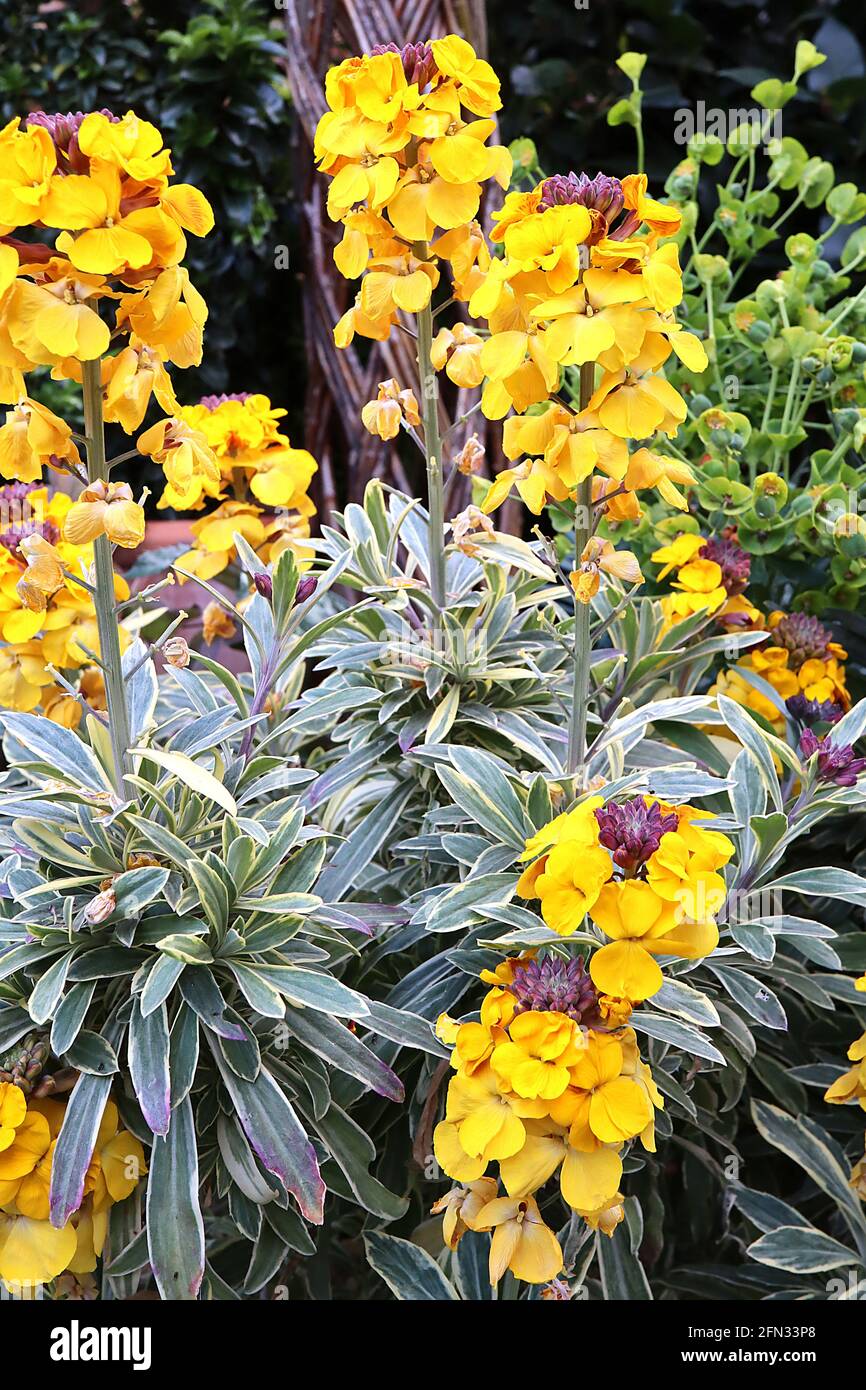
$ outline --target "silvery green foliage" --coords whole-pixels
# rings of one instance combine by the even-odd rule
[[[369,946],[382,910],[370,902],[335,908],[322,891],[322,867],[334,848],[323,828],[307,823],[301,797],[314,775],[267,753],[267,739],[250,739],[265,719],[261,691],[290,679],[310,641],[324,629],[293,603],[298,572],[289,554],[273,570],[273,602],[255,599],[243,617],[254,670],[243,684],[208,658],[199,658],[207,679],[190,669],[171,672],[176,692],[164,715],[149,661],[129,677],[135,738],[125,801],[113,792],[105,726],[91,713],[77,733],[28,714],[2,714],[3,745],[8,767],[0,791],[0,1048],[8,1048],[35,1026],[49,1034],[55,1067],[76,1073],[52,1169],[51,1218],[60,1225],[79,1207],[94,1134],[111,1092],[126,1125],[146,1146],[149,1175],[131,1198],[113,1208],[104,1278],[115,1297],[132,1291],[150,1265],[160,1296],[172,1299],[239,1296],[208,1263],[213,1241],[238,1269],[241,1293],[251,1296],[276,1276],[290,1254],[311,1255],[329,1187],[384,1221],[402,1214],[406,1203],[368,1172],[373,1146],[348,1112],[367,1091],[395,1104],[403,1099],[403,1083],[375,1049],[385,1039],[392,1060],[404,1045],[443,1055],[428,1024],[415,1015],[377,1004],[344,981],[347,969]]]
[[[430,627],[424,579],[424,517],[418,506],[372,485],[362,507],[347,510],[342,531],[326,531],[323,548],[365,600],[311,652],[324,683],[301,696],[297,715],[324,773],[308,795],[314,812],[333,833],[345,835],[337,892],[384,894],[403,905],[409,921],[383,928],[376,957],[401,964],[401,976],[385,1000],[432,1020],[443,1010],[464,1015],[478,1002],[478,970],[531,945],[570,955],[601,939],[591,925],[565,942],[546,928],[533,906],[514,898],[525,837],[571,803],[575,786],[563,775],[571,615],[568,592],[542,545],[527,548],[510,538],[479,540],[480,557],[448,556],[454,630],[494,633],[479,671],[467,671],[447,645],[443,656],[424,641]],[[731,701],[699,694],[719,654],[730,660],[761,638],[759,633],[717,635],[713,622],[698,614],[664,633],[656,603],[607,601],[604,592],[595,599],[596,635],[588,729],[588,776],[605,797],[648,793],[703,808],[737,843],[737,853],[725,872],[729,891],[719,947],[707,961],[668,961],[665,986],[633,1019],[667,1105],[657,1124],[660,1138],[687,1133],[699,1145],[711,1136],[739,1162],[735,1143],[717,1117],[734,1109],[754,1080],[792,1108],[805,1103],[804,1082],[790,1080],[791,1014],[805,1033],[804,1015],[825,1017],[854,993],[844,976],[850,957],[824,919],[827,900],[866,906],[866,879],[834,868],[784,872],[803,836],[827,817],[848,815],[864,801],[862,790],[819,786],[792,750],[796,732],[775,691],[755,673],[747,675],[788,719],[788,742]],[[834,742],[854,742],[864,732],[866,706],[860,705],[834,730]],[[433,1068],[425,1062],[411,1106],[413,1126],[419,1123]],[[635,1176],[648,1159],[633,1154],[628,1163]],[[393,659],[405,641],[411,659]],[[522,679],[527,665],[539,671],[534,680]],[[523,661],[518,683],[507,670]]]
[[[346,838],[329,879],[330,892],[346,896],[357,885],[404,897],[451,871],[436,834],[458,814],[438,769],[457,747],[484,753],[524,776],[565,777],[573,612],[571,590],[544,543],[473,531],[468,540],[469,555],[452,545],[447,556],[448,605],[441,628],[433,621],[426,578],[426,515],[417,503],[374,482],[367,487],[363,506],[348,506],[339,527],[325,527],[321,547],[357,600],[307,651],[317,680],[304,691],[286,720],[285,750],[299,750],[321,774],[305,800],[328,829]],[[657,695],[679,696],[677,682],[685,671],[684,691],[693,691],[706,665],[724,644],[737,650],[759,640],[755,634],[693,639],[708,619],[694,619],[665,635],[650,600],[612,605],[598,597],[589,730],[592,762],[607,765],[608,729],[612,712],[631,710]],[[624,767],[665,766],[671,761],[669,740],[654,736],[639,715],[619,740]],[[682,728],[673,714],[665,729]],[[708,742],[694,727],[688,736]],[[688,745],[685,766],[695,765]]]
[[[755,1100],[752,1105],[753,1120],[763,1140],[796,1164],[830,1203],[835,1213],[834,1225],[840,1239],[816,1227],[796,1209],[772,1195],[737,1184],[734,1189],[734,1203],[757,1233],[746,1253],[766,1270],[778,1271],[775,1296],[796,1299],[861,1300],[866,1292],[866,1209],[848,1182],[849,1163],[839,1143],[821,1126],[805,1116],[793,1116],[770,1104]],[[818,1078],[819,1085],[826,1085],[826,1077]],[[803,1068],[804,1072],[820,1070]]]

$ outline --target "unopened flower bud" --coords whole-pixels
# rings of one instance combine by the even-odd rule
[[[295,601],[296,604],[301,604],[311,597],[317,588],[317,579],[313,576],[304,576],[299,581],[297,587]]]
[[[190,652],[186,640],[181,637],[174,636],[163,647],[163,655],[167,663],[173,667],[186,668],[190,661]]]
[[[261,596],[270,601],[273,595],[273,584],[271,576],[266,572],[258,572],[253,577],[253,583],[256,590]]]
[[[460,452],[455,458],[454,462],[459,472],[467,476],[476,474],[480,471],[485,455],[485,449],[474,432],[466,441]]]
[[[91,900],[84,910],[84,916],[87,922],[93,925],[97,925],[106,921],[112,914],[116,907],[116,897],[113,887],[105,888]]]

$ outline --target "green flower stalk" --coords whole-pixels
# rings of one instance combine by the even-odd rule
[[[116,790],[123,795],[131,738],[123,672],[111,545],[107,535],[102,533],[93,540],[94,562],[93,599],[96,615],[100,646],[99,660],[105,683],[108,717],[108,727],[112,751],[112,775]],[[108,481],[109,473],[105,449],[100,360],[96,359],[82,364],[88,483]]]
[[[427,476],[429,521],[428,540],[429,573],[432,599],[440,613],[445,604],[444,501],[444,487],[442,463],[442,445],[438,416],[438,384],[431,358],[433,331],[432,310],[429,304],[417,314],[419,383],[421,394],[421,411]]]

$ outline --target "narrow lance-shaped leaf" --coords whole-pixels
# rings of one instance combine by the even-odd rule
[[[396,1074],[369,1049],[345,1026],[320,1012],[311,1016],[307,1010],[294,1009],[290,1004],[286,1010],[286,1022],[291,1033],[309,1048],[344,1072],[354,1077],[379,1094],[396,1101],[402,1101],[405,1089]]]
[[[112,1077],[83,1074],[76,1083],[66,1107],[52,1165],[50,1193],[50,1223],[59,1228],[64,1226],[72,1214],[78,1210],[83,1200],[85,1178],[90,1164],[103,1114],[112,1085]]]
[[[132,1081],[143,1116],[154,1135],[164,1136],[168,1133],[171,1117],[171,1085],[169,1063],[169,1035],[165,1003],[145,1017],[142,1013],[138,1000],[135,1000],[129,1028],[128,1057]]]
[[[425,1250],[409,1241],[380,1232],[368,1232],[365,1236],[367,1259],[399,1301],[458,1301],[457,1293],[434,1260]]]
[[[266,1067],[262,1067],[255,1081],[244,1081],[229,1068],[218,1047],[212,1045],[212,1052],[247,1138],[266,1170],[278,1177],[287,1191],[295,1196],[300,1210],[307,1220],[319,1225],[322,1221],[325,1190],[315,1152],[288,1099]]]
[[[199,1203],[199,1172],[197,1148],[191,1103],[187,1097],[172,1114],[170,1127],[165,1137],[155,1137],[151,1156],[146,1205],[148,1242],[151,1265],[160,1295],[164,1300],[193,1301],[197,1298],[204,1272],[205,1260],[204,1226]]]

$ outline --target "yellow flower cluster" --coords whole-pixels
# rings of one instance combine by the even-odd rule
[[[505,147],[487,144],[496,127],[492,115],[501,107],[498,77],[465,40],[453,34],[427,43],[379,46],[363,56],[349,58],[327,73],[325,91],[328,107],[315,132],[315,154],[320,168],[329,176],[328,211],[332,219],[343,224],[343,237],[334,254],[339,271],[349,280],[364,276],[359,295],[334,329],[337,346],[347,346],[355,333],[378,340],[386,339],[399,311],[415,313],[427,306],[439,278],[438,260],[449,260],[460,297],[468,297],[479,264],[486,266],[490,255],[476,221],[484,182],[494,178],[505,188],[511,175],[511,158]]]
[[[0,636],[0,706],[26,712],[37,709],[57,722],[73,727],[81,720],[80,702],[57,684],[50,666],[71,676],[80,671],[80,693],[91,708],[104,709],[104,688],[101,672],[89,662],[90,654],[99,655],[99,636],[91,594],[76,580],[90,573],[92,562],[91,536],[78,534],[77,527],[91,516],[89,505],[74,503],[68,495],[23,483],[0,488]],[[117,514],[106,523],[112,527],[124,513],[123,501],[102,501],[103,506]],[[125,582],[115,577],[115,592],[119,600],[129,597]],[[122,644],[129,638],[121,627]]]
[[[444,1236],[453,1249],[465,1230],[491,1231],[490,1280],[495,1285],[507,1269],[526,1282],[545,1283],[559,1275],[564,1258],[555,1234],[541,1218],[535,1195],[557,1172],[563,1199],[593,1227],[611,1236],[623,1215],[621,1185],[623,1147],[638,1135],[647,1151],[655,1152],[654,1113],[664,1101],[639,1053],[633,1029],[618,1026],[608,1002],[599,996],[579,959],[537,958],[531,953],[507,961],[481,977],[492,986],[481,1005],[480,1021],[459,1024],[443,1015],[436,1030],[453,1048],[454,1076],[449,1084],[445,1114],[434,1133],[434,1153],[444,1173],[463,1185],[444,1196],[432,1210],[444,1212]],[[499,1179],[485,1176],[491,1162],[498,1162]]]
[[[824,1100],[831,1104],[859,1103],[861,1109],[866,1110],[866,1032],[848,1047],[847,1057],[854,1065],[830,1086],[825,1093]],[[866,1155],[853,1166],[850,1177],[850,1187],[866,1202]],[[858,992],[866,993],[866,973],[855,982],[855,988]]]
[[[552,821],[529,840],[522,860],[531,861],[518,882],[518,893],[526,899],[539,899],[542,917],[548,926],[566,938],[579,928],[586,914],[609,941],[591,956],[589,971],[594,985],[602,994],[634,1004],[652,996],[664,983],[656,955],[695,959],[711,953],[719,942],[716,917],[725,900],[726,886],[718,871],[730,859],[735,847],[728,837],[699,823],[713,816],[686,805],[670,806],[651,797],[638,797],[617,805],[594,795]]]
[[[27,1099],[20,1087],[4,1081],[0,1086],[0,1281],[13,1286],[43,1284],[68,1271],[79,1274],[93,1271],[105,1243],[110,1206],[129,1197],[146,1171],[141,1141],[120,1127],[117,1106],[110,1100],[106,1105],[85,1179],[82,1205],[65,1226],[56,1229],[49,1220],[49,1194],[53,1157],[66,1106],[54,1099]]]
[[[179,408],[172,430],[160,434],[158,425],[139,440],[139,447],[163,456],[168,484],[158,506],[201,509],[207,497],[222,499],[213,511],[192,525],[195,546],[176,561],[180,568],[208,581],[236,559],[234,536],[238,532],[267,564],[289,547],[301,558],[309,560],[311,553],[302,543],[310,536],[309,519],[316,511],[307,491],[318,466],[310,452],[293,447],[278,425],[286,410],[274,407],[263,394],[239,393],[204,397],[197,405]],[[211,463],[202,468],[198,455],[209,456]],[[277,511],[276,517],[266,515],[271,508]]]
[[[848,1048],[847,1057],[854,1064],[846,1073],[830,1085],[824,1096],[825,1101],[832,1104],[845,1104],[856,1101],[866,1111],[866,1033],[864,1033]]]
[[[771,636],[767,643],[749,650],[734,667],[720,672],[711,693],[721,693],[763,716],[781,736],[785,731],[786,719],[773,701],[754,686],[742,672],[751,670],[768,682],[784,701],[801,700],[817,712],[821,710],[831,719],[837,718],[850,707],[850,696],[847,688],[844,662],[847,654],[844,648],[833,640],[831,632],[816,618],[806,614],[775,611],[762,621],[759,617],[756,626],[770,630]]]
[[[657,578],[664,581],[673,571],[677,577],[671,581],[673,592],[660,599],[665,631],[695,614],[702,613],[714,617],[723,628],[760,627],[761,615],[743,594],[750,574],[750,556],[730,538],[708,538],[692,532],[685,532],[652,553],[651,560],[662,566]]]
[[[672,312],[683,296],[676,245],[668,239],[679,226],[679,212],[648,197],[645,175],[616,179],[570,175],[547,179],[529,193],[510,193],[496,219],[493,240],[503,243],[503,256],[494,260],[468,302],[471,315],[488,320],[490,335],[479,356],[487,380],[481,405],[488,418],[502,418],[513,408],[518,414],[504,425],[504,450],[509,460],[527,456],[525,462],[498,475],[484,505],[493,510],[515,486],[527,506],[538,515],[547,500],[563,501],[594,473],[597,500],[616,492],[615,518],[640,514],[634,492],[654,486],[677,508],[687,505],[679,487],[695,480],[687,464],[641,447],[630,455],[628,441],[675,433],[686,416],[686,402],[658,371],[672,351],[694,371],[706,367],[706,353],[696,337],[677,326]],[[564,369],[590,366],[593,371],[593,391],[581,410],[551,399],[560,388]],[[543,405],[544,409],[522,418],[529,409]]]
[[[563,1256],[555,1236],[542,1220],[534,1195],[558,1170],[563,1199],[593,1226],[611,1236],[622,1215],[622,1149],[635,1137],[654,1152],[654,1111],[664,1105],[628,1023],[634,1006],[653,995],[663,983],[656,955],[693,959],[710,953],[719,941],[715,918],[725,899],[725,883],[718,872],[735,850],[729,838],[698,823],[704,816],[690,806],[668,806],[648,796],[617,804],[594,795],[540,829],[527,843],[523,861],[530,861],[517,886],[522,897],[540,899],[543,920],[564,938],[574,934],[587,914],[608,940],[585,960],[528,952],[480,976],[492,986],[481,1005],[479,1020],[458,1023],[443,1015],[436,1028],[451,1047],[455,1075],[449,1084],[445,1116],[434,1132],[434,1152],[443,1172],[465,1186],[448,1193],[433,1209],[445,1213],[445,1238],[453,1247],[465,1229],[492,1231],[490,1273],[493,1284],[510,1268],[515,1277],[540,1284],[557,1277]],[[496,1161],[506,1196],[486,1169]]]
[[[68,426],[25,394],[25,372],[48,366],[54,378],[82,382],[85,364],[99,362],[103,416],[132,434],[141,424],[153,395],[169,418],[153,428],[164,449],[149,448],[154,430],[143,436],[144,449],[164,464],[170,492],[192,494],[218,470],[209,448],[184,449],[174,432],[181,429],[180,410],[165,365],[171,361],[182,368],[200,363],[207,308],[182,266],[189,233],[203,238],[213,227],[212,209],[198,188],[174,181],[171,156],[158,129],[129,110],[121,119],[106,111],[58,115],[37,112],[11,121],[0,134],[0,398],[12,406],[0,431],[0,474],[19,482],[39,481],[45,465],[83,477],[82,463]],[[144,536],[144,512],[126,486],[92,480],[66,518],[67,539],[76,544],[106,534],[112,544],[135,548]]]
[[[80,362],[100,358],[110,347],[111,329],[100,311],[116,300],[116,323],[129,327],[131,349],[149,348],[157,358],[188,366],[201,360],[201,329],[207,312],[180,265],[186,250],[185,230],[202,237],[213,227],[213,214],[204,196],[191,185],[171,182],[172,164],[158,129],[129,111],[121,120],[105,112],[60,116],[33,113],[24,124],[16,117],[0,133],[0,223],[3,296],[0,302],[0,398],[15,403],[23,394],[23,372],[47,364],[57,376],[78,379]],[[12,235],[25,229],[31,234],[47,227],[59,232],[53,247],[37,239],[13,240]]]

